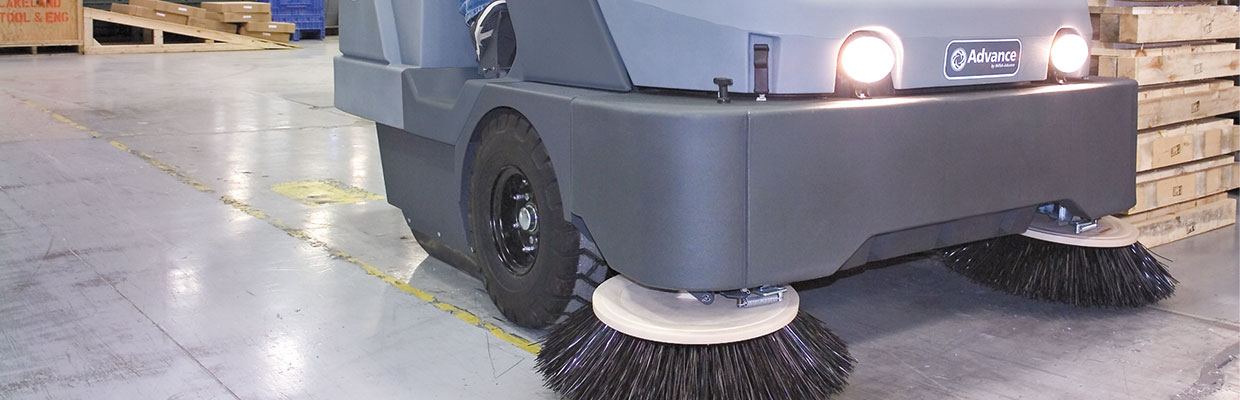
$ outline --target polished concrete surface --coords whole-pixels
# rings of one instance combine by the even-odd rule
[[[536,332],[510,326],[499,317],[479,282],[426,255],[411,238],[398,211],[385,203],[373,125],[331,108],[331,63],[336,44],[308,41],[302,50],[165,55],[0,57],[0,219],[0,399],[89,398],[130,399],[284,399],[397,398],[420,399],[553,399],[531,369]],[[1183,283],[1178,296],[1155,307],[1137,310],[1085,310],[1031,302],[979,288],[929,260],[905,260],[830,281],[807,283],[803,295],[805,308],[830,324],[847,341],[860,364],[843,399],[1240,399],[1240,278],[1240,235],[1234,226],[1159,248]]]

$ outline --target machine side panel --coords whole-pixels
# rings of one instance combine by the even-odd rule
[[[472,130],[473,124],[467,125],[480,91],[486,82],[478,79],[476,68],[407,68],[402,75],[403,116],[405,121],[405,130],[446,144],[454,145],[458,143],[462,135],[468,135]]]
[[[735,92],[752,92],[750,32],[702,19],[690,17],[639,1],[629,0],[598,0],[606,16],[617,46],[627,61],[626,66],[633,82],[639,86],[713,91],[717,86],[712,82],[715,77],[733,78]],[[833,67],[834,61],[827,57],[815,57],[797,61],[798,72],[804,70],[814,71],[807,76],[818,77],[816,84],[805,88],[797,87],[803,92],[818,93],[829,92],[833,89],[834,79],[820,79],[827,67]],[[780,54],[804,54],[808,50],[816,56],[821,52],[817,49],[782,49],[779,45],[772,47],[777,61]],[[773,79],[773,88],[778,94],[781,80]],[[800,80],[795,74],[780,74],[791,80]],[[799,38],[789,38],[789,46]],[[713,4],[705,8],[719,7]],[[785,65],[778,62],[772,65]]]
[[[468,253],[457,202],[459,179],[453,163],[456,148],[449,144],[434,141],[418,135],[380,124],[378,128],[378,138],[388,201],[403,211],[407,222],[412,229],[440,241],[461,252]]]
[[[771,283],[817,278],[835,273],[869,238],[893,232],[908,231],[900,240],[884,239],[874,256],[889,257],[954,244],[939,241],[940,236],[920,235],[913,229],[995,212],[1035,206],[1039,202],[1069,200],[1090,218],[1122,212],[1135,205],[1135,154],[1124,149],[1135,149],[1135,86],[1132,81],[1110,80],[1093,83],[1025,89],[1009,92],[980,92],[910,98],[891,98],[798,110],[754,111],[750,123],[750,202],[749,283]]]
[[[395,38],[383,38],[380,33],[380,26],[379,15],[376,9],[378,2],[388,2],[392,0],[348,0],[341,3],[340,14],[340,39],[339,48],[342,54],[350,58],[362,59],[385,64],[388,62],[383,48],[386,42],[388,46],[395,46]]]
[[[395,29],[395,16],[392,12],[390,0],[349,0],[341,4],[340,56],[334,59],[334,102],[337,108],[355,115],[400,129],[404,128],[403,108],[401,86],[401,74],[407,68],[399,63],[399,51]]]
[[[399,128],[404,128],[404,109],[403,111],[401,76],[405,68],[344,56],[334,58],[334,105],[341,110],[382,124]]]
[[[678,289],[709,289],[734,288],[745,279],[746,247],[746,115],[743,110],[731,107],[679,109],[673,105],[624,100],[618,95],[577,100],[573,108],[573,169],[574,211],[588,226],[602,254],[615,269],[641,284]]]
[[[457,10],[458,3],[454,0],[349,0],[341,3],[341,29],[340,51],[347,57],[388,64],[435,68],[462,67],[477,68],[469,27]]]
[[[632,87],[628,74],[612,39],[596,0],[508,0],[518,43],[518,52],[514,72],[522,75],[525,80],[530,81],[615,91],[630,91]]]
[[[379,1],[390,1],[393,13],[396,17],[394,27],[399,39],[397,43],[400,49],[400,63],[427,68],[478,68],[471,34],[468,26],[458,10],[459,2],[455,0],[375,0]]]

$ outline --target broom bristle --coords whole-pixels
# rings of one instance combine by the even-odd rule
[[[746,341],[715,345],[682,345],[654,342],[626,335],[601,323],[589,306],[577,311],[549,333],[537,358],[536,368],[544,377],[545,385],[569,400],[723,400],[824,399],[843,390],[854,363],[843,342],[814,317],[802,311],[789,325],[774,333]]]
[[[1137,307],[1155,303],[1172,295],[1178,282],[1171,276],[1166,267],[1154,254],[1138,242],[1126,247],[1112,248],[1094,248],[1073,246],[1043,241],[1018,235],[1013,235],[963,245],[943,251],[944,262],[948,267],[975,282],[1001,291],[1033,299],[1057,302],[1087,307]]]

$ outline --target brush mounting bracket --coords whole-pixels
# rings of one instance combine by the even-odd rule
[[[729,343],[747,340],[770,334],[788,325],[799,313],[799,297],[793,288],[776,286],[748,290],[753,297],[745,296],[748,306],[739,308],[727,302],[714,302],[710,305],[704,305],[699,298],[691,293],[655,289],[642,286],[622,276],[615,276],[602,283],[592,295],[592,308],[596,317],[608,326],[630,336],[665,343],[700,345]],[[761,307],[754,307],[759,303],[768,304]]]
[[[735,300],[738,308],[742,308],[755,307],[777,303],[783,300],[784,294],[788,291],[788,287],[782,286],[767,285],[754,288],[749,288],[729,291],[717,292],[703,292],[693,291],[687,292],[704,305],[713,305],[717,296]]]
[[[1131,224],[1114,217],[1106,216],[1095,221],[1096,227],[1078,233],[1076,225],[1070,224],[1061,224],[1051,219],[1036,218],[1023,235],[1027,237],[1048,242],[1080,247],[1097,248],[1117,248],[1130,246],[1138,241],[1141,231]]]
[[[769,285],[750,289],[743,289],[718,293],[723,297],[736,300],[738,308],[742,308],[755,307],[777,303],[783,300],[783,296],[789,289],[785,286],[773,286]]]
[[[1057,203],[1048,203],[1038,207],[1038,213],[1050,217],[1060,226],[1071,227],[1073,232],[1077,234],[1082,234],[1099,228],[1098,219],[1087,219],[1072,215],[1068,209]]]

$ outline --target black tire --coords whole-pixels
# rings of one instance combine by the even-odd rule
[[[469,220],[472,243],[488,294],[505,317],[522,327],[541,328],[555,323],[587,302],[594,288],[602,281],[607,269],[592,251],[583,251],[581,235],[573,224],[565,220],[561,194],[551,161],[536,130],[525,118],[513,111],[498,111],[487,119],[482,130],[469,183]],[[532,216],[521,220],[517,216]]]

